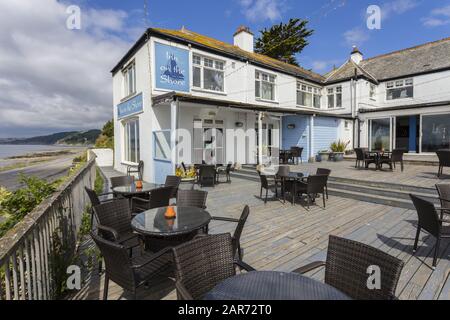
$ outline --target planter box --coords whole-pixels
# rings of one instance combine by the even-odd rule
[[[330,157],[330,153],[328,152],[319,152],[317,158],[317,159],[319,162],[328,161]]]
[[[330,153],[330,157],[333,161],[337,162],[345,160],[344,159],[344,152],[335,152],[331,154]]]

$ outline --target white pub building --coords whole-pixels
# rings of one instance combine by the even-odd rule
[[[353,50],[350,60],[324,76],[253,52],[254,36],[246,27],[240,27],[234,35],[234,43],[230,44],[195,33],[184,28],[180,30],[148,29],[112,70],[113,88],[115,143],[114,168],[125,173],[127,165],[145,161],[144,180],[162,183],[166,175],[174,173],[175,165],[183,160],[186,164],[207,163],[225,163],[255,164],[279,150],[298,146],[303,148],[302,158],[306,161],[315,158],[319,151],[328,150],[331,143],[338,140],[349,141],[349,149],[359,146],[380,149],[406,148],[411,153],[429,153],[450,146],[450,38],[365,60],[357,48]]]

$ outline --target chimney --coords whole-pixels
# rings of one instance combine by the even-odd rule
[[[249,52],[254,52],[254,36],[253,34],[248,27],[244,26],[240,26],[234,35],[234,45],[237,46],[242,49]]]
[[[351,53],[351,60],[357,64],[359,64],[363,59],[363,55],[360,51],[356,46],[353,46],[353,49]]]

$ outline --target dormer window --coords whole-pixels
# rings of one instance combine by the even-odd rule
[[[297,82],[297,105],[300,106],[309,107],[320,108],[320,89],[301,82]]]
[[[387,82],[386,85],[387,100],[396,100],[400,99],[413,98],[414,92],[414,85],[413,80],[414,79],[410,78],[409,79],[405,79]]]

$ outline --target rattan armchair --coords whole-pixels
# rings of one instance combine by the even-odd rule
[[[297,182],[294,184],[293,201],[294,205],[296,194],[305,194],[307,198],[307,208],[309,209],[312,202],[314,202],[317,195],[322,194],[323,203],[324,209],[326,206],[326,199],[325,188],[327,183],[328,177],[327,175],[312,175],[307,178],[306,183],[302,181]]]
[[[206,202],[208,193],[207,191],[195,190],[179,190],[178,193],[176,202],[177,206],[182,207],[194,207],[204,209],[206,208]]]
[[[368,150],[365,148],[355,148],[354,150],[356,154],[356,163],[355,168],[359,168],[361,166],[361,162],[363,163],[366,169],[370,166],[369,165],[373,163],[377,165],[376,159],[368,154]]]
[[[302,164],[303,162],[302,157],[303,149],[305,148],[297,147],[291,147],[291,155],[293,163],[293,164],[298,165],[299,163],[299,158]]]
[[[396,164],[398,161],[401,165],[401,170],[403,173],[404,169],[403,155],[407,151],[403,149],[396,149],[386,155],[381,157],[379,163],[379,164],[381,168],[383,164],[387,164],[389,165],[391,170],[395,169],[396,168]]]
[[[276,197],[278,197],[278,183],[275,177],[276,176],[268,176],[258,171],[258,172],[260,179],[261,184],[260,193],[260,197],[262,200],[263,196],[262,198],[263,189],[265,189],[266,190],[264,202],[267,203],[268,197],[268,191],[270,190],[274,192]]]
[[[237,223],[236,228],[234,232],[232,237],[233,255],[235,257],[237,256],[238,260],[242,260],[243,258],[243,251],[241,248],[240,240],[242,233],[244,227],[249,215],[250,211],[249,207],[247,204],[244,208],[242,213],[239,219],[230,218],[226,217],[212,217],[212,220]]]
[[[439,159],[439,166],[438,177],[440,177],[443,173],[443,168],[446,167],[450,167],[450,150],[440,150],[436,152],[436,153]]]
[[[216,173],[216,180],[219,184],[220,181],[219,180],[221,175],[225,175],[226,177],[226,182],[229,183],[231,182],[231,177],[232,163],[230,163],[224,168],[225,167],[221,167],[217,168]]]
[[[111,192],[106,193],[98,194],[93,190],[89,188],[85,187],[85,190],[90,200],[91,204],[91,210],[90,208],[91,214],[91,227],[93,224],[94,216],[93,207],[109,201],[111,201],[114,199],[100,199],[100,197],[108,196],[109,195],[113,195],[113,193]]]
[[[150,280],[159,275],[165,274],[170,270],[172,253],[170,249],[166,249],[154,254],[144,253],[136,257],[130,258],[127,252],[127,248],[122,245],[107,240],[92,232],[91,236],[98,247],[105,261],[105,267],[103,299],[107,301],[108,295],[109,280],[111,280],[124,289],[132,293],[134,299],[136,299],[137,289],[145,284]]]
[[[167,176],[165,182],[165,187],[172,187],[171,198],[176,198],[180,183],[181,183],[181,177],[175,176]]]
[[[117,177],[111,177],[110,179],[111,185],[111,189],[113,189],[116,187],[129,185],[133,184],[135,179],[134,176],[119,176]]]
[[[139,246],[139,240],[137,235],[133,231],[131,224],[131,211],[128,199],[116,199],[116,200],[104,203],[93,207],[94,212],[98,222],[97,228],[100,235],[107,240],[115,242],[122,245],[128,249],[129,249],[131,256],[133,247]]]
[[[316,175],[325,175],[327,176],[327,180],[325,186],[325,190],[327,200],[329,198],[328,189],[328,179],[331,174],[331,170],[330,169],[322,168],[318,168],[316,172]]]
[[[416,236],[413,251],[415,253],[417,249],[421,230],[424,230],[436,238],[436,242],[432,268],[435,269],[437,264],[437,260],[439,252],[440,244],[442,238],[450,238],[450,227],[441,225],[444,223],[450,223],[450,220],[444,219],[442,214],[442,210],[443,211],[447,210],[444,208],[436,208],[433,203],[430,202],[416,196],[410,194],[410,196],[418,214],[418,224]],[[437,211],[441,211],[441,214],[440,216]]]
[[[450,214],[450,184],[437,184],[436,187],[439,197],[441,204],[441,208],[443,208],[442,213],[449,214]]]
[[[236,267],[249,271],[254,271],[254,269],[241,261],[233,259],[233,254],[232,239],[230,234],[223,234],[219,235],[207,235],[199,237],[189,242],[179,245],[173,249],[173,253],[176,269],[176,285],[178,300],[199,300],[203,298],[205,294],[214,288],[217,284],[226,279],[236,275]]]
[[[395,294],[396,288],[404,265],[403,261],[384,252],[378,249],[356,241],[341,238],[330,235],[326,262],[314,262],[309,264],[294,271],[301,274],[304,274],[321,267],[325,266],[325,282],[343,292],[353,299],[362,300],[392,300],[396,299]],[[368,271],[370,266],[375,266],[380,267],[381,285],[380,289],[369,289],[368,284]]]
[[[173,191],[173,187],[160,187],[162,188],[153,189],[146,198],[142,197],[132,197],[132,202],[133,212],[137,212],[137,213],[156,208],[164,207],[169,206]]]
[[[198,182],[199,183],[201,187],[207,186],[211,186],[213,187],[215,186],[216,178],[216,167],[213,165],[208,165],[204,164],[199,167]]]

